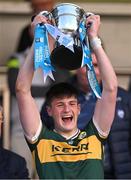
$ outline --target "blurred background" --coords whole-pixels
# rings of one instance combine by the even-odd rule
[[[56,3],[63,2],[67,2],[74,3],[78,5],[83,8],[87,12],[91,12],[95,14],[99,14],[101,17],[101,22],[102,22],[100,30],[100,35],[104,43],[104,46],[108,55],[109,56],[117,75],[119,84],[122,88],[128,89],[131,72],[131,0],[80,0],[72,1],[66,0],[61,0]],[[4,108],[4,113],[5,121],[3,129],[3,146],[10,150],[10,93],[8,85],[7,76],[7,62],[9,58],[16,50],[18,43],[21,30],[24,26],[30,22],[31,16],[31,8],[28,1],[20,0],[0,0],[0,99],[2,104]]]

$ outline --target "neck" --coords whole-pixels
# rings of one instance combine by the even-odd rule
[[[74,137],[78,135],[76,134],[78,134],[80,130],[78,128],[70,132],[69,131],[65,132],[62,132],[56,129],[53,130],[56,132],[68,140],[69,139]]]

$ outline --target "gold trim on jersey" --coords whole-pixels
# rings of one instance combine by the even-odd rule
[[[37,146],[37,150],[39,159],[41,163],[54,162],[59,162],[57,161],[64,162],[75,162],[80,160],[93,159],[102,159],[102,154],[101,143],[94,134],[92,136],[85,138],[80,141],[77,146],[69,145],[68,143],[64,142],[58,142],[54,140],[46,139],[42,139]]]

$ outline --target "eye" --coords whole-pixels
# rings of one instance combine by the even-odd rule
[[[59,103],[58,102],[57,107],[63,107],[63,103]]]
[[[70,105],[75,106],[77,105],[77,102],[76,101],[72,101],[71,100]]]

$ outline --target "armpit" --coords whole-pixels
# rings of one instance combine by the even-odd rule
[[[40,123],[38,129],[36,133],[33,137],[29,137],[25,132],[24,134],[25,136],[30,143],[33,144],[37,141],[39,136],[41,132],[42,127],[42,123],[40,119]]]
[[[110,129],[106,132],[102,131],[97,123],[94,118],[93,116],[93,122],[98,132],[100,137],[104,139],[106,139],[109,133]]]

